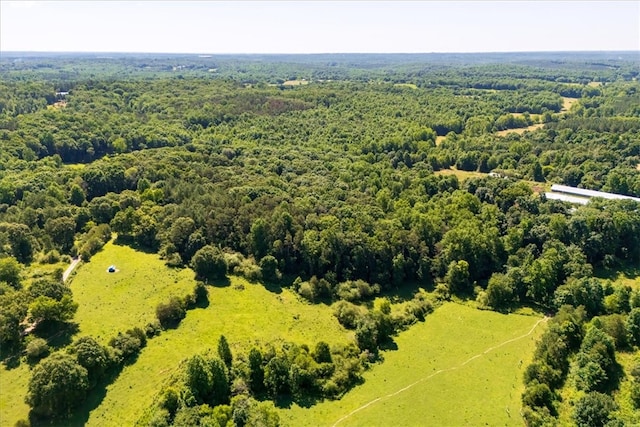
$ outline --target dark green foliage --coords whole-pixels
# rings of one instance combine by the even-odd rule
[[[225,365],[230,369],[232,364],[232,359],[233,361],[231,350],[225,336],[221,335],[219,339],[217,349],[218,355]]]
[[[203,403],[211,396],[212,392],[213,381],[210,367],[205,358],[199,355],[195,355],[188,360],[185,368],[186,376],[185,384],[198,403]]]
[[[377,353],[378,345],[380,337],[379,336],[378,326],[375,320],[369,316],[365,316],[360,318],[356,326],[355,336],[358,347],[362,350],[367,350],[372,353]]]
[[[548,385],[535,382],[529,384],[525,390],[522,397],[523,405],[533,408],[547,408],[551,414],[555,414],[555,409],[553,405],[555,398]]]
[[[26,354],[28,359],[33,362],[41,359],[49,354],[50,349],[48,345],[47,341],[41,338],[34,338],[27,344],[26,349]]]
[[[611,412],[616,409],[616,405],[613,399],[608,395],[596,392],[588,393],[577,401],[573,417],[578,427],[604,427],[611,419]]]
[[[36,280],[30,286],[28,292],[33,299],[43,296],[59,301],[66,295],[71,295],[71,289],[60,281],[42,280]]]
[[[637,308],[632,309],[627,318],[626,323],[626,329],[630,343],[637,346],[640,346],[640,307],[635,307]]]
[[[227,264],[223,254],[219,249],[213,246],[207,245],[196,252],[191,261],[192,267],[196,273],[197,279],[208,280],[220,280],[227,276]]]
[[[266,365],[264,371],[264,383],[265,387],[272,397],[278,396],[276,395],[287,393],[289,390],[289,371],[290,365],[288,360],[281,356],[274,356]]]
[[[580,350],[576,357],[577,365],[576,374],[576,384],[577,388],[588,392],[593,391],[605,392],[617,385],[619,368],[616,361],[615,352],[615,342],[609,335],[597,327],[591,326],[587,331],[581,345]]]
[[[319,341],[316,345],[313,356],[315,361],[318,363],[331,363],[332,359],[330,349],[327,343],[323,341]]]
[[[156,308],[156,316],[162,327],[166,328],[175,326],[186,316],[186,312],[182,302],[179,298],[173,297],[166,303],[160,303]]]
[[[257,393],[261,391],[264,387],[264,375],[263,358],[261,353],[259,349],[252,347],[248,354],[249,374],[249,383],[251,390]]]
[[[93,338],[89,336],[83,336],[73,343],[69,350],[70,353],[75,355],[79,364],[87,370],[89,383],[91,387],[101,378],[112,362],[108,349],[102,346]]]
[[[16,288],[20,288],[20,276],[21,270],[20,266],[18,262],[15,258],[9,257],[4,258],[0,258],[0,282],[4,282]]]
[[[17,291],[6,285],[0,285],[0,289],[4,291],[0,295],[0,345],[4,348],[9,348],[20,343],[21,338],[21,334],[24,328],[22,324],[28,312],[28,305],[22,291]],[[2,286],[6,286],[3,290]]]
[[[584,278],[572,280],[568,283],[557,288],[554,294],[554,302],[557,307],[567,304],[577,307],[581,305],[585,308],[589,316],[594,316],[599,314],[603,311],[604,293],[601,283],[598,278]]]
[[[490,279],[486,291],[487,305],[495,309],[502,309],[508,306],[513,300],[513,290],[510,282],[504,274],[494,273]]]
[[[280,277],[280,273],[278,269],[278,262],[276,258],[271,255],[267,255],[261,259],[259,265],[261,270],[262,278],[267,281],[277,281]]]
[[[47,296],[38,296],[29,306],[30,319],[34,322],[66,322],[72,319],[78,307],[78,304],[74,302],[69,294],[66,294],[58,301]]]
[[[56,353],[40,362],[34,369],[29,382],[28,394],[26,400],[35,414],[53,418],[65,418],[71,415],[73,409],[82,403],[86,397],[86,393],[89,387],[87,371],[71,356],[60,353]]]
[[[109,239],[113,228],[120,242],[160,253],[172,267],[192,266],[198,278],[212,283],[224,279],[228,270],[252,280],[280,281],[281,274],[310,278],[293,284],[299,295],[313,303],[345,298],[333,308],[340,323],[356,331],[359,347],[373,353],[398,330],[424,317],[434,306],[419,294],[401,312],[375,311],[351,304],[378,295],[408,292],[407,284],[436,288],[436,298],[467,297],[480,287],[479,301],[499,311],[523,303],[558,311],[526,372],[526,383],[541,386],[526,392],[537,407],[526,406],[522,413],[529,424],[551,423],[553,392],[565,382],[571,358],[582,346],[584,316],[615,315],[600,319],[600,329],[611,335],[617,348],[638,344],[635,312],[622,323],[622,317],[637,305],[629,288],[604,289],[592,276],[594,268],[640,263],[640,223],[635,202],[601,200],[571,209],[569,204],[540,197],[522,178],[640,196],[637,67],[631,54],[578,53],[567,54],[475,56],[417,55],[312,56],[300,61],[289,58],[181,57],[180,79],[172,71],[174,58],[123,58],[107,61],[77,57],[34,57],[27,61],[0,59],[0,281],[10,285],[0,285],[0,345],[23,349],[22,323],[30,306],[33,320],[69,321],[75,309],[64,288],[34,283],[28,291],[20,291],[21,263],[57,258],[56,252],[78,254],[87,262]],[[277,357],[287,362],[287,383],[270,384],[269,392],[338,396],[357,380],[356,346],[341,353],[318,347],[313,353],[294,347],[253,354],[246,380],[254,392],[264,387],[263,369]],[[613,380],[608,343],[581,349],[575,363],[586,388]],[[193,294],[158,305],[157,316],[164,327],[177,325],[187,309],[206,304],[206,287],[198,285]],[[230,416],[239,425],[272,422],[268,411],[247,398],[232,404]],[[116,354],[134,354],[158,328],[152,327],[144,334],[132,330],[115,338]],[[464,178],[432,172],[453,167],[466,171],[497,172],[507,177]],[[520,134],[499,135],[494,131],[523,127],[535,122],[538,113],[545,127]],[[180,412],[185,421],[213,416],[205,406]],[[285,76],[304,76],[311,84],[290,88],[282,84]],[[178,408],[158,412],[157,425],[170,423]],[[69,91],[65,108],[52,107],[58,90]],[[571,111],[561,111],[563,96],[578,98]],[[594,88],[589,82],[607,83]]]

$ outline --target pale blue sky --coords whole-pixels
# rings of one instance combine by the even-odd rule
[[[0,51],[152,52],[199,53],[327,53],[350,52],[482,52],[584,50],[640,50],[640,1],[453,1],[279,1],[235,1],[24,1],[0,0]]]

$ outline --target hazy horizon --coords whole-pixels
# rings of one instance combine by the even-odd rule
[[[0,5],[0,52],[111,53],[168,54],[309,54],[476,53],[577,52],[640,52],[640,1],[634,1],[410,1],[235,1],[23,1],[1,0]]]

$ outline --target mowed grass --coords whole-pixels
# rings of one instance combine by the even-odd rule
[[[81,263],[70,280],[74,300],[78,303],[79,307],[74,320],[79,324],[78,336],[90,335],[105,344],[114,336],[131,328],[144,326],[155,319],[155,308],[159,303],[168,301],[171,296],[183,296],[193,291],[195,285],[194,274],[190,269],[177,270],[168,268],[157,255],[140,252],[128,247],[110,242],[87,263]],[[111,265],[115,265],[118,271],[114,273],[108,273],[107,268]]]
[[[97,407],[90,412],[86,426],[111,426],[134,425],[153,402],[166,380],[177,368],[182,360],[211,348],[215,351],[220,335],[225,335],[234,353],[246,353],[253,344],[286,340],[311,346],[321,339],[331,344],[346,343],[353,340],[353,334],[341,327],[333,315],[330,307],[322,304],[314,305],[303,302],[297,295],[287,289],[271,291],[258,284],[251,284],[241,278],[231,276],[229,287],[209,287],[209,305],[205,308],[199,308],[189,311],[177,329],[165,331],[159,336],[150,340],[139,356],[135,364],[125,367],[115,382],[108,386],[104,398]]]
[[[475,309],[471,307],[454,303],[447,303],[428,316],[425,322],[415,325],[395,338],[398,349],[383,352],[384,362],[375,366],[364,374],[365,382],[348,393],[340,401],[326,401],[307,409],[295,405],[279,412],[286,426],[379,426],[383,425],[414,426],[524,425],[520,415],[523,372],[530,361],[538,338],[544,330],[544,325],[537,316],[507,315]]]

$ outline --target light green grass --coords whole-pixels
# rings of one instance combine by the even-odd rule
[[[5,365],[1,365],[0,370],[0,427],[13,426],[19,420],[28,418],[29,407],[24,401],[27,390],[30,373],[29,367],[26,363],[22,363],[17,367],[8,371]]]
[[[209,349],[215,349],[220,335],[224,333],[234,353],[245,352],[253,343],[285,340],[312,346],[321,339],[332,344],[348,342],[353,339],[352,334],[341,327],[333,315],[330,306],[307,304],[289,290],[274,293],[257,284],[251,284],[242,278],[232,277],[230,287],[209,287],[209,307],[190,310],[178,329],[166,331],[150,341],[134,364],[125,368],[115,382],[108,387],[105,398],[98,407],[91,412],[87,424],[89,426],[112,426],[133,425],[150,405],[166,380],[183,359]]]
[[[127,246],[116,245],[109,241],[100,252],[93,256],[90,262],[78,265],[75,275],[69,278],[74,300],[80,304],[74,320],[79,324],[78,336],[91,335],[105,344],[118,333],[134,327],[143,327],[155,319],[155,308],[161,302],[166,302],[172,296],[183,296],[191,292],[195,284],[193,272],[189,269],[177,270],[168,268],[158,256],[137,251]],[[119,270],[115,273],[108,273],[107,268],[113,264]]]
[[[468,178],[479,178],[487,176],[489,174],[475,171],[464,171],[453,168],[451,169],[444,169],[434,172],[435,175],[455,175],[459,181],[463,181]]]
[[[179,270],[168,269],[157,255],[138,252],[126,246],[116,245],[109,241],[102,251],[96,254],[89,263],[81,263],[69,280],[74,299],[79,305],[74,321],[79,324],[79,331],[75,336],[92,335],[104,344],[119,332],[135,327],[143,327],[149,322],[155,319],[155,308],[158,303],[168,300],[171,295],[182,296],[192,291],[195,284],[193,272],[189,269]],[[29,408],[24,402],[30,375],[29,367],[23,361],[18,368],[7,371],[3,365],[0,372],[0,427],[13,426],[18,419],[27,419]],[[52,272],[55,268],[69,265],[60,263],[53,265],[34,264],[28,275],[28,280],[41,277]],[[120,270],[116,273],[106,273],[107,267],[113,264]]]
[[[399,349],[383,352],[385,361],[364,374],[365,382],[348,393],[340,401],[326,401],[307,409],[294,405],[288,410],[282,409],[279,414],[287,426],[331,426],[344,417],[338,426],[355,426],[396,425],[405,426],[524,425],[520,415],[523,371],[530,361],[537,340],[544,328],[542,323],[528,335],[540,317],[516,315],[504,315],[453,303],[449,303],[439,308],[422,323],[413,326],[394,339]],[[353,412],[369,403],[366,408]]]

